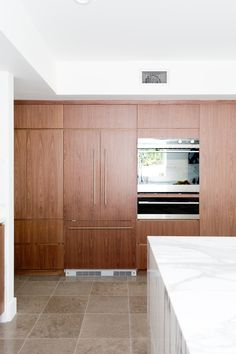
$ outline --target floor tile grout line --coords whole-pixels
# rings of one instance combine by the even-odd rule
[[[30,336],[33,330],[36,326],[43,313],[44,310],[48,304],[50,300],[54,294],[58,286],[59,286],[60,280],[58,280],[57,284],[56,284],[54,289],[49,297],[48,301],[46,303],[42,308],[41,312],[40,312],[36,321],[32,328],[29,332],[25,339],[24,340],[24,341],[18,353],[19,354],[22,350],[27,340]]]
[[[77,349],[81,336],[83,326],[85,319],[85,317],[86,315],[89,302],[93,287],[94,281],[93,281],[91,285],[90,292],[89,292],[87,304],[85,310],[83,319],[81,325],[79,335],[77,339],[77,341],[75,347],[74,354],[76,354]]]

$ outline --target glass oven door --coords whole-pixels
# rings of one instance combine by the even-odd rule
[[[186,148],[181,146],[181,147],[170,148],[138,147],[138,192],[199,192],[199,149],[194,147],[190,148]]]

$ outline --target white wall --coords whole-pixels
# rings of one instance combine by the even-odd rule
[[[0,317],[0,322],[6,322],[11,320],[16,314],[16,300],[14,297],[14,134],[13,103],[13,90],[14,86],[13,81],[13,76],[7,72],[0,72],[0,220],[3,220],[5,225],[5,312]]]
[[[55,69],[54,60],[49,47],[46,44],[24,7],[22,1],[16,0],[5,0],[0,2],[0,30],[4,35],[14,46],[17,50],[33,68],[52,89],[55,85],[56,80],[55,77]]]
[[[127,95],[127,99],[131,96],[146,96],[153,97],[157,96],[162,97],[181,96],[186,98],[189,96],[220,95],[224,96],[236,94],[236,61],[167,61],[163,62],[131,61],[79,61],[75,62],[57,62],[57,84],[56,93],[62,95]],[[168,70],[168,83],[158,85],[141,83],[141,70]]]

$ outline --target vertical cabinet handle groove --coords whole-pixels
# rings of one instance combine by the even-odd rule
[[[96,164],[95,155],[95,151],[93,148],[93,205],[96,205]]]
[[[108,150],[104,149],[104,204],[106,207],[107,203],[107,151]]]

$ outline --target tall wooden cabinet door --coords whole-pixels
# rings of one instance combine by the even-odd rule
[[[209,104],[201,106],[200,135],[200,234],[204,236],[209,234],[210,236],[217,235],[232,236],[236,235],[236,186],[235,182],[236,170],[236,160],[235,156],[236,150],[236,140],[235,136],[236,128],[236,104]]]
[[[64,132],[64,215],[65,219],[70,220],[74,219],[79,220],[92,220],[99,219],[100,215],[100,132],[93,130],[69,130]]]
[[[27,213],[29,218],[63,218],[63,131],[59,130],[29,130],[27,137]]]
[[[26,130],[15,130],[14,137],[14,194],[15,218],[26,218],[26,134],[27,134]]]
[[[104,130],[101,134],[101,220],[130,220],[136,218],[136,131],[132,130]]]

